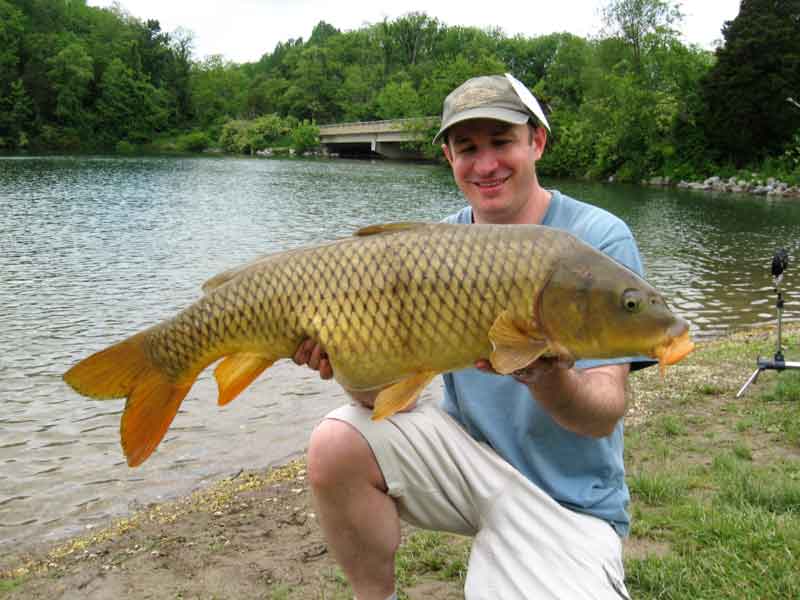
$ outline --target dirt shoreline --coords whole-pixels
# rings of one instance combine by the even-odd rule
[[[348,598],[342,576],[329,553],[313,511],[304,461],[301,457],[279,467],[263,470],[243,471],[176,500],[151,504],[127,517],[115,519],[109,525],[54,545],[39,545],[18,554],[11,553],[0,558],[0,597],[6,599],[67,598],[104,599],[113,597],[131,599],[164,598]],[[405,590],[408,598],[445,599],[462,597],[459,588],[431,579]],[[405,525],[403,535],[407,538],[414,529]]]

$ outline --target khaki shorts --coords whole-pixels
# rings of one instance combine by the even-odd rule
[[[465,599],[610,599],[629,598],[624,582],[620,539],[611,526],[603,520],[564,508],[507,463],[486,445],[475,441],[458,423],[433,403],[427,403],[410,412],[400,413],[381,421],[371,421],[371,411],[356,405],[342,406],[325,417],[347,422],[362,434],[370,446],[382,471],[390,495],[395,498],[401,518],[418,527],[474,536],[465,586]]]

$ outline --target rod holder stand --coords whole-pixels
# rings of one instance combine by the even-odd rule
[[[751,384],[756,383],[759,375],[766,370],[771,370],[782,371],[786,369],[800,369],[800,362],[794,361],[786,361],[784,357],[782,346],[782,314],[784,305],[784,301],[782,293],[779,287],[776,287],[777,298],[776,305],[778,317],[777,322],[777,338],[776,351],[772,359],[767,359],[757,358],[757,368],[747,380],[736,395],[736,398],[740,398]]]

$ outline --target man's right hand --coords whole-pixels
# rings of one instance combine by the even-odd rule
[[[298,347],[292,358],[297,365],[307,365],[312,369],[318,371],[321,379],[326,380],[333,378],[333,370],[327,354],[320,344],[309,338],[303,341]],[[367,408],[372,409],[376,398],[380,390],[358,391],[352,391],[345,389],[348,395],[355,401]]]
[[[293,357],[294,362],[298,365],[307,365],[312,369],[318,371],[321,379],[326,380],[333,378],[333,371],[326,352],[317,342],[309,338],[304,340],[298,347]]]

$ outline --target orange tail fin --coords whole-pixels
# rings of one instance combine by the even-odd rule
[[[93,398],[102,399],[128,397],[121,423],[121,442],[129,466],[137,466],[146,460],[162,440],[180,405],[194,381],[178,384],[172,381],[150,361],[145,351],[145,345],[148,329],[89,357],[72,367],[64,376],[64,380],[79,393]]]

